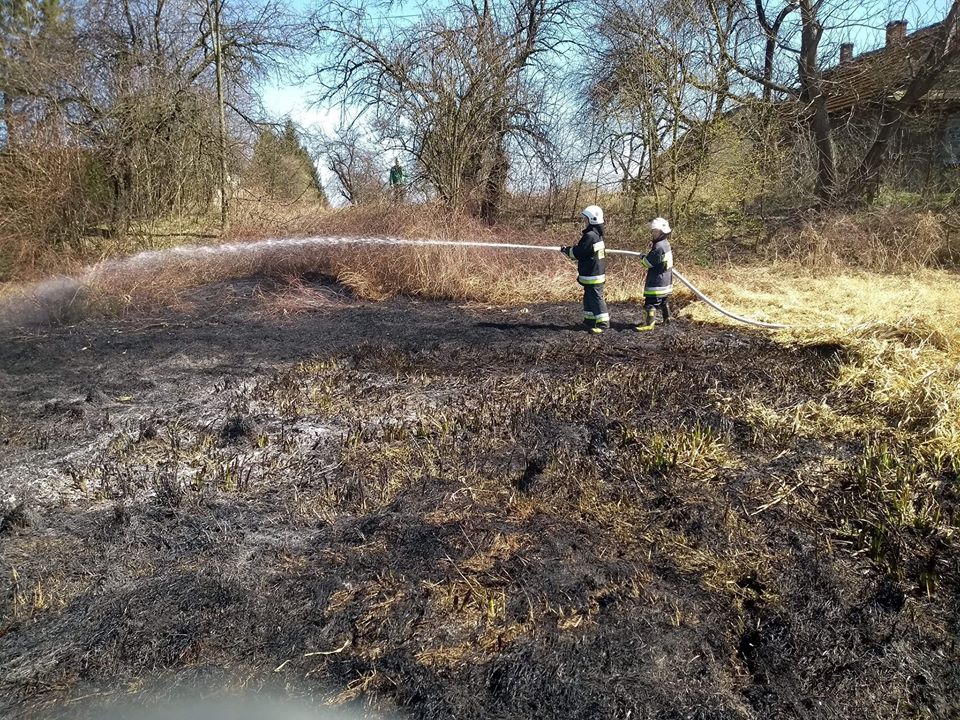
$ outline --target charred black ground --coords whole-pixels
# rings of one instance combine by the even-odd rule
[[[857,509],[865,458],[874,457],[883,426],[858,400],[831,391],[839,347],[785,348],[758,334],[681,322],[647,335],[632,332],[640,308],[614,308],[614,330],[595,338],[576,327],[574,305],[505,309],[398,300],[370,305],[319,283],[306,312],[277,301],[283,288],[255,280],[208,287],[191,294],[192,310],[5,334],[0,351],[0,469],[4,489],[0,559],[7,583],[0,619],[0,716],[58,716],[120,701],[160,698],[196,687],[272,692],[425,718],[780,718],[957,717],[960,676],[955,550],[918,533],[900,542],[895,562],[872,551]],[[819,423],[791,424],[797,408],[817,408]],[[956,477],[944,479],[944,505],[956,508]]]

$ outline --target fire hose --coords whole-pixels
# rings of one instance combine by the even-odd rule
[[[560,246],[551,246],[461,241],[425,240],[408,240],[396,238],[387,238],[378,241],[393,244],[405,244],[476,247],[521,249],[559,252]],[[673,275],[697,297],[717,312],[738,322],[757,327],[773,330],[785,329],[790,326],[784,324],[764,322],[738,315],[727,310],[711,299],[700,290],[682,274],[674,268]],[[626,250],[608,249],[607,254],[640,257],[645,257],[644,253]],[[367,242],[378,242],[376,239]]]

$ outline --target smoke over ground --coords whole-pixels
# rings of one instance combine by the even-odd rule
[[[57,276],[19,290],[10,296],[0,301],[0,329],[29,326],[58,321],[73,309],[84,307],[87,290],[81,280],[71,277]]]

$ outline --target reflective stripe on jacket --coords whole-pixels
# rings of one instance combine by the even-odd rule
[[[605,247],[603,239],[604,230],[602,225],[590,225],[584,230],[580,240],[577,245],[570,248],[568,254],[570,258],[576,260],[578,264],[578,276],[577,281],[582,285],[597,285],[605,282]]]
[[[663,236],[653,244],[651,251],[645,257],[641,259],[641,263],[648,269],[645,285],[644,295],[658,297],[666,296],[672,293],[672,278],[673,258],[672,251],[669,241],[669,236]]]

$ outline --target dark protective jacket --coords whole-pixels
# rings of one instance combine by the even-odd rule
[[[603,225],[589,225],[584,231],[578,244],[567,249],[568,256],[578,262],[578,276],[577,281],[582,285],[597,285],[605,282],[605,258],[604,229]]]
[[[644,292],[645,296],[663,297],[672,294],[673,258],[672,251],[669,241],[669,235],[664,235],[658,240],[654,242],[651,251],[640,262],[648,269]]]

